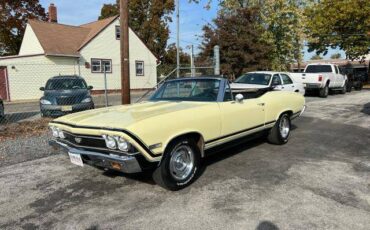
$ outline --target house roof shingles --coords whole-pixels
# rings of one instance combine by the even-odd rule
[[[83,48],[87,44],[95,37],[105,28],[119,16],[115,16],[106,19],[86,24],[79,26],[73,26],[54,23],[44,22],[36,20],[30,20],[28,21],[45,52],[46,55],[79,56],[79,50]]]

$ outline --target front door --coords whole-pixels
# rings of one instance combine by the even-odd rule
[[[280,74],[282,80],[283,86],[283,91],[289,91],[293,92],[296,90],[294,89],[295,85],[293,83],[293,82],[289,76],[285,74]]]
[[[6,67],[0,67],[0,98],[2,98],[4,100],[8,100],[8,84],[7,71]]]
[[[275,87],[274,88],[274,90],[281,91],[283,91],[285,87],[283,85],[280,77],[279,74],[274,74],[271,81],[271,86]]]
[[[225,137],[229,137],[236,136],[245,132],[250,131],[256,128],[260,128],[264,125],[265,119],[264,109],[264,105],[259,98],[254,98],[252,99],[245,99],[241,102],[232,101],[224,102],[220,103],[221,120],[222,120],[221,136]]]

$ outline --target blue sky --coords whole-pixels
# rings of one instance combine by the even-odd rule
[[[197,53],[197,48],[202,40],[198,37],[202,35],[202,26],[216,17],[218,8],[217,0],[212,1],[211,7],[208,11],[205,7],[209,0],[200,0],[200,4],[190,3],[187,0],[180,0],[180,45],[185,51],[187,46],[193,44]],[[104,3],[114,3],[116,0],[83,0],[85,1],[77,0],[40,0],[40,3],[47,9],[50,3],[54,3],[58,9],[58,22],[63,24],[78,25],[97,20],[100,13],[101,8]],[[173,21],[170,25],[170,29],[171,31],[169,43],[172,43],[176,41],[176,32],[175,15],[173,15]],[[315,54],[313,53],[308,53],[305,48],[305,61]],[[331,54],[339,52],[338,50],[330,50],[328,55],[323,58],[329,58]],[[343,58],[345,53],[340,52]]]

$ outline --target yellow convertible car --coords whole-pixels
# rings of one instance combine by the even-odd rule
[[[49,144],[56,148],[61,148],[67,152],[72,163],[82,166],[87,164],[106,169],[112,169],[127,173],[137,173],[154,168],[153,177],[158,184],[170,190],[178,190],[188,185],[194,181],[198,174],[202,158],[206,156],[207,150],[231,141],[244,139],[256,133],[266,134],[268,141],[274,144],[285,144],[288,140],[291,129],[291,120],[299,116],[305,110],[305,100],[303,96],[295,92],[272,91],[270,88],[244,91],[232,92],[227,79],[212,77],[197,77],[195,78],[183,78],[167,81],[162,84],[148,101],[126,106],[117,106],[92,110],[63,116],[50,122],[50,127],[53,137]]]

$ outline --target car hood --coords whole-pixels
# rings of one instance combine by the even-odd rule
[[[123,105],[86,111],[67,115],[56,119],[53,121],[79,126],[97,127],[106,128],[116,128],[125,129],[131,125],[142,120],[170,113],[178,112],[201,106],[205,106],[212,102],[188,102],[184,101],[180,102],[172,102],[161,101],[157,102],[144,102],[132,105]]]
[[[229,86],[233,89],[259,89],[266,88],[269,86],[265,85],[251,84],[235,83],[233,83]]]

